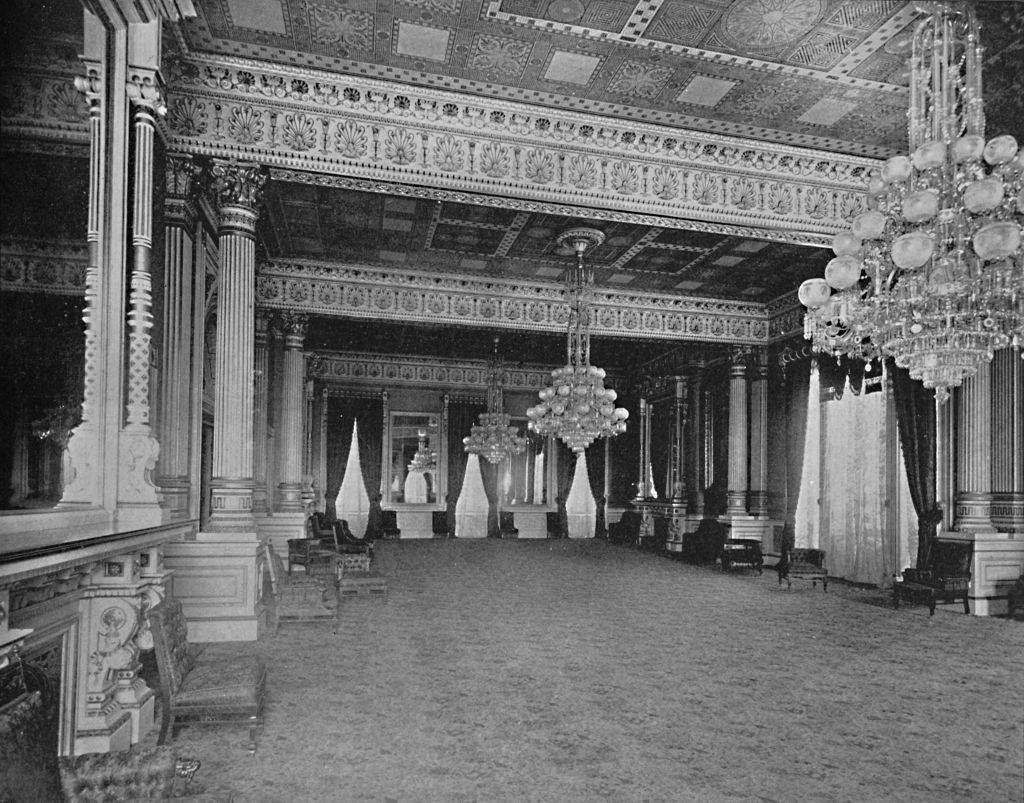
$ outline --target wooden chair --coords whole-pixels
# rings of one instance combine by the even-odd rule
[[[950,603],[962,600],[965,615],[970,613],[968,595],[971,575],[972,543],[936,541],[931,549],[929,566],[923,569],[908,568],[903,571],[900,579],[893,585],[893,608],[898,608],[901,599],[907,601],[922,601],[929,605],[929,616],[934,615],[937,602]]]
[[[722,571],[727,571],[736,566],[747,566],[757,569],[759,574],[763,574],[763,555],[760,542],[756,539],[737,539],[727,538],[724,542],[720,555]]]
[[[619,521],[608,525],[608,539],[611,543],[635,545],[638,541],[641,519],[640,513],[635,510],[625,510],[621,515]]]
[[[827,592],[828,574],[825,562],[826,554],[823,550],[799,548],[792,548],[783,554],[782,558],[776,568],[778,575],[779,585],[785,579],[787,583],[787,590],[791,588],[792,579],[811,579],[813,588],[821,580],[823,587],[823,591]]]
[[[168,597],[148,611],[159,673],[158,693],[161,704],[161,725],[157,745],[164,745],[177,723],[217,724],[221,723],[246,724],[249,729],[249,751],[256,752],[256,730],[262,723],[266,671],[261,660],[238,653],[219,652],[215,656],[202,645],[190,644],[187,639],[187,624],[180,601]]]
[[[519,531],[514,522],[514,513],[510,511],[501,511],[499,515],[499,537],[513,539],[518,537]]]
[[[447,511],[432,511],[432,534],[434,538],[448,538],[454,536],[449,527],[448,515]]]
[[[393,510],[382,510],[382,537],[386,539],[391,538],[400,538],[401,531],[397,525],[397,513]]]
[[[306,575],[295,575],[285,574],[282,560],[270,544],[266,543],[264,547],[267,567],[270,577],[272,594],[275,605],[275,633],[283,622],[311,622],[335,619],[337,611],[337,584],[339,555],[332,551],[320,551],[312,556],[306,568]]]
[[[365,554],[372,557],[373,551],[372,541],[355,537],[349,528],[347,520],[342,519],[335,521],[332,532],[334,549],[340,554]]]

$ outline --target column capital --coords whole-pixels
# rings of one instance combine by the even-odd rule
[[[212,180],[211,189],[217,205],[222,211],[227,207],[239,207],[250,211],[254,217],[260,203],[266,176],[261,167],[253,163],[239,163],[234,161],[214,160],[211,170]]]
[[[202,172],[191,155],[169,154],[165,160],[164,188],[165,206],[165,219],[169,225],[180,225],[190,229],[194,226],[198,209],[199,178]]]
[[[271,333],[271,323],[273,316],[268,310],[257,309],[255,313],[254,324],[255,346],[266,346],[269,340]]]
[[[730,377],[745,377],[747,372],[748,364],[751,354],[751,348],[747,346],[732,346],[729,353],[730,369]]]
[[[91,115],[100,115],[102,111],[103,80],[101,66],[98,62],[85,61],[86,72],[85,76],[78,76],[74,78],[74,85],[77,91],[84,95]]]
[[[162,80],[155,69],[136,67],[130,67],[125,86],[127,96],[133,108],[137,111],[147,112],[152,116],[163,116],[167,110]]]
[[[280,315],[280,324],[284,334],[285,346],[286,349],[302,349],[308,329],[308,315],[286,311]]]

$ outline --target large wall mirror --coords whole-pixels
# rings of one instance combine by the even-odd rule
[[[387,506],[407,504],[434,505],[444,501],[445,471],[442,452],[441,416],[437,413],[427,413],[394,411],[389,414],[388,459],[385,465],[385,482]]]
[[[554,487],[553,442],[551,438],[540,436],[528,430],[526,418],[513,417],[511,423],[519,429],[519,434],[527,436],[527,447],[521,454],[508,457],[501,463],[499,478],[502,508],[508,508],[522,506],[550,506],[555,499],[550,490]]]

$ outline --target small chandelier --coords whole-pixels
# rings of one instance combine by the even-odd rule
[[[596,439],[625,433],[628,410],[613,406],[618,394],[612,389],[604,387],[605,371],[590,364],[590,326],[592,294],[592,277],[584,268],[583,254],[590,247],[599,245],[606,239],[601,231],[590,228],[574,228],[560,234],[557,241],[561,247],[570,249],[576,255],[576,263],[568,278],[569,319],[567,341],[567,364],[551,372],[552,384],[539,392],[541,403],[527,410],[530,429],[543,436],[556,435],[574,452],[582,452]]]
[[[436,451],[429,448],[426,443],[427,431],[422,429],[418,431],[418,448],[408,466],[409,472],[422,472],[431,471],[436,468]]]
[[[808,309],[804,334],[818,351],[870,358],[880,353],[891,357],[945,402],[950,390],[993,358],[993,351],[1024,340],[1024,259],[1020,250],[1024,208],[1024,155],[1011,135],[985,141],[981,86],[981,53],[978,24],[969,3],[929,3],[912,39],[908,141],[911,154],[891,157],[868,183],[868,210],[853,219],[851,230],[833,238],[835,257],[826,266],[824,278],[803,282],[797,295]]]
[[[488,368],[487,412],[479,414],[479,424],[472,425],[470,435],[462,440],[467,453],[479,455],[492,464],[496,464],[511,456],[523,453],[527,444],[527,439],[519,435],[517,427],[511,425],[511,416],[503,411],[502,377],[504,369],[498,357],[498,338],[494,337],[494,352]]]

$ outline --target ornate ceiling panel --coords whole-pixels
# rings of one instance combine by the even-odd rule
[[[906,96],[903,55],[893,52],[913,14],[913,4],[895,0],[444,0],[352,0],[341,4],[320,0],[198,0],[199,17],[183,27],[190,50],[315,68],[619,118],[876,157],[887,156],[904,147]],[[997,65],[1018,48],[1021,10],[1000,8],[1007,4],[981,3],[989,61]],[[988,93],[991,102],[1022,107],[1011,84]]]
[[[604,243],[587,253],[587,264],[594,270],[597,286],[622,290],[673,293],[765,303],[795,286],[803,279],[818,275],[829,254],[822,249],[742,237],[572,216],[495,208],[448,201],[408,198],[393,195],[273,180],[267,186],[265,212],[259,228],[266,253],[272,260],[315,259],[379,267],[390,266],[442,273],[470,273],[475,276],[557,281],[572,260],[554,241],[558,233],[575,225],[598,226],[607,235]]]

